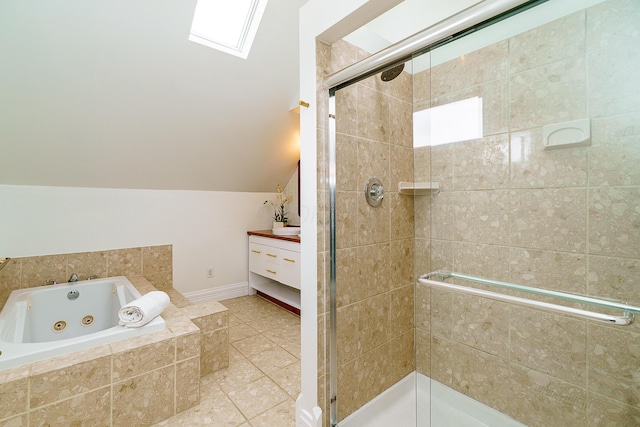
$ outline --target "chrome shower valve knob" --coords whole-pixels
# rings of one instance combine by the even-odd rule
[[[373,207],[377,207],[381,204],[384,197],[384,188],[381,181],[377,178],[373,177],[368,180],[365,184],[365,197],[368,204]]]

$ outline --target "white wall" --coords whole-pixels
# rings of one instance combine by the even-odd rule
[[[268,3],[254,44],[246,60],[191,42],[188,38],[196,1],[118,0],[103,1],[69,0],[54,2],[47,0],[2,0],[0,7],[0,184],[107,188],[186,189],[208,191],[268,191],[288,178],[299,157],[299,116],[289,111],[292,103],[298,101],[297,4],[290,0],[272,0]]]
[[[299,191],[298,179],[299,171],[297,166],[296,169],[289,180],[284,189],[284,195],[291,195],[291,200],[287,205],[287,209],[289,213],[288,218],[288,223],[291,225],[301,225],[301,219],[298,213]]]
[[[0,185],[0,257],[18,257],[103,250],[166,244],[173,244],[174,287],[182,293],[247,282],[247,230],[266,229],[271,227],[271,213],[263,204],[265,200],[273,198],[274,193],[248,193],[201,191],[108,189]],[[214,278],[206,279],[206,269],[212,266],[215,270]]]

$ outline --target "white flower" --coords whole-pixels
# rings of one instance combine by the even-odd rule
[[[291,199],[291,195],[283,195],[284,190],[282,186],[278,184],[276,188],[278,193],[275,201],[271,200],[264,201],[264,204],[270,203],[274,209],[274,215],[273,217],[274,221],[286,223],[288,219],[287,217],[288,213],[286,210],[286,205]]]

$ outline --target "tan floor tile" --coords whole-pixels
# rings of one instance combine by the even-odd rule
[[[241,360],[241,359],[245,358],[245,356],[232,346],[229,346],[229,360],[230,362],[235,361]]]
[[[223,391],[228,392],[234,389],[251,382],[265,375],[249,361],[246,359],[242,359],[231,363],[229,367],[220,371],[212,373],[212,376]]]
[[[274,426],[283,427],[295,427],[295,402],[292,398],[280,404],[250,420],[251,425],[254,427],[270,427]]]
[[[244,322],[248,322],[266,318],[272,315],[282,309],[274,305],[270,306],[260,306],[252,307],[247,310],[232,311],[232,314],[237,317]]]
[[[271,330],[284,328],[293,325],[300,325],[300,320],[298,316],[289,313],[284,310],[280,310],[280,311],[266,318],[248,322],[247,324],[259,332],[265,332]]]
[[[289,394],[294,399],[298,397],[301,392],[301,365],[299,361],[293,364],[268,374],[268,377],[271,379]]]
[[[156,424],[156,426],[179,427],[211,426],[216,427],[233,427],[246,424],[246,419],[216,384],[217,391],[210,390],[201,400],[200,404],[169,419]]]
[[[272,348],[276,347],[276,343],[267,338],[263,335],[256,335],[230,344],[237,349],[241,353],[245,356],[250,356],[264,351]]]
[[[288,395],[276,384],[267,377],[264,377],[238,388],[228,393],[229,397],[245,416],[250,419],[270,409],[286,400],[290,399]]]
[[[277,344],[298,358],[300,358],[301,349],[300,338],[300,325],[292,325],[286,327],[265,332],[263,335]]]
[[[219,302],[229,309],[240,304],[244,304],[244,299],[247,297],[238,297],[236,298],[226,299]]]
[[[284,343],[288,343],[292,342],[300,344],[300,325],[291,325],[278,329],[267,331],[263,335],[281,346]]]
[[[252,308],[266,306],[272,306],[276,305],[267,300],[259,296],[255,295],[251,296],[250,296],[243,300],[244,303]]]
[[[273,372],[298,361],[298,359],[279,346],[277,347],[271,348],[263,352],[247,357],[254,365],[264,372],[267,373]]]
[[[255,329],[247,324],[242,324],[236,325],[229,328],[229,342],[234,342],[250,337],[257,335],[259,332]]]
[[[301,346],[300,342],[290,342],[288,343],[281,344],[281,345],[285,350],[293,355],[300,360],[301,356]]]
[[[244,427],[271,426],[286,427],[295,425],[295,400],[300,392],[300,321],[298,317],[262,298],[255,296],[246,296],[221,302],[230,310],[229,322],[230,328],[229,367],[201,378],[200,385],[201,404],[155,425],[165,427],[190,427],[207,426]],[[276,340],[283,344],[278,345]]]

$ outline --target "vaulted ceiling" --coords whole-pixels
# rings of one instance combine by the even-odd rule
[[[294,172],[299,155],[299,115],[291,111],[299,99],[298,12],[306,0],[269,0],[247,60],[188,41],[196,0],[0,0],[0,184],[126,188],[272,192],[276,184],[285,184]],[[480,0],[406,0],[347,39],[373,53]]]
[[[272,192],[277,183],[285,184],[295,169],[299,154],[299,116],[289,110],[298,102],[298,11],[304,0],[270,0],[248,59],[245,60],[187,41],[196,0],[1,0],[0,5],[0,184],[43,185],[93,187]]]

